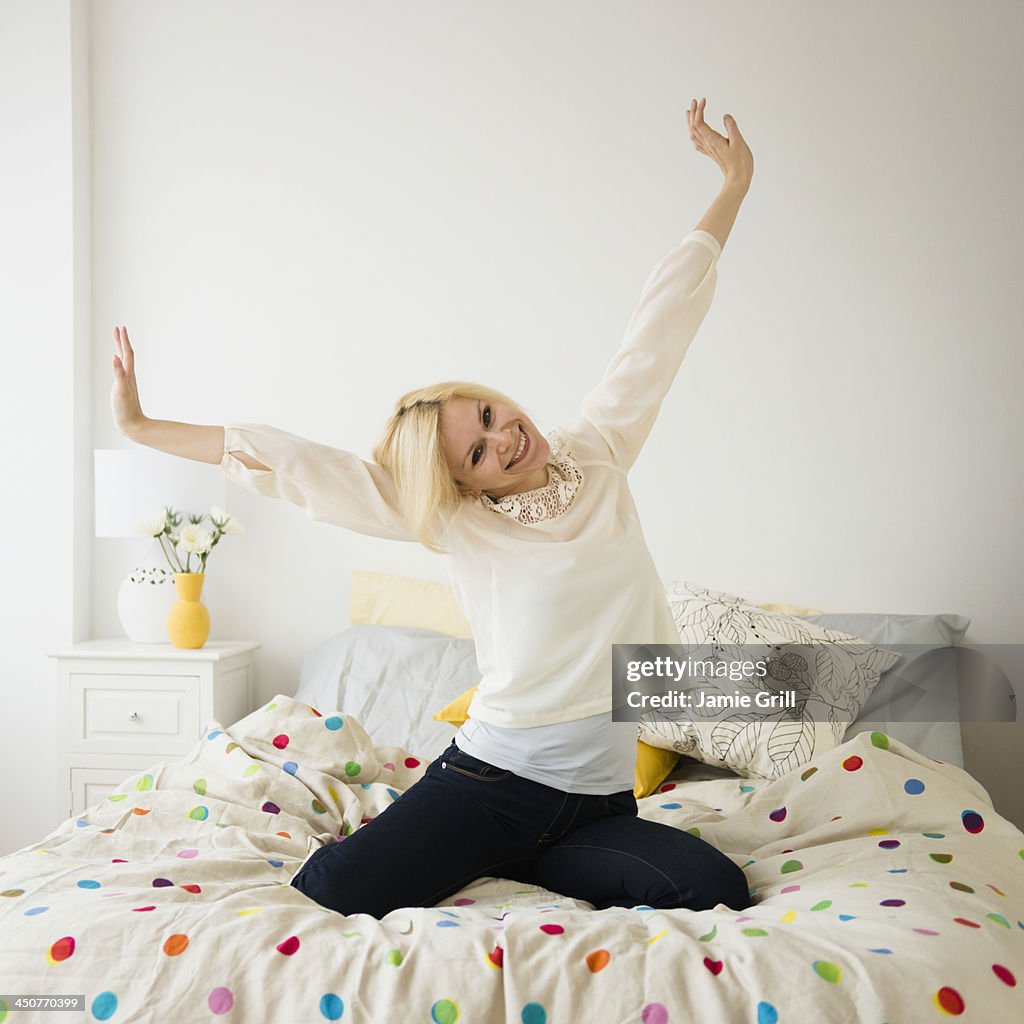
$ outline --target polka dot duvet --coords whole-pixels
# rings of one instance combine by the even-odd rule
[[[481,878],[436,907],[395,910],[383,919],[324,911],[287,883],[312,848],[367,823],[420,777],[427,766],[402,748],[376,746],[357,721],[280,696],[233,726],[212,725],[190,755],[131,777],[106,799],[32,846],[0,859],[0,993],[85,994],[85,1021],[396,1022],[491,1024],[746,1022],[761,1024],[819,1021],[918,1022],[951,1018],[987,1022],[1024,1020],[1024,835],[994,811],[983,788],[961,769],[929,759],[883,733],[862,734],[779,780],[717,779],[670,784],[639,803],[640,815],[698,833],[743,867],[753,902],[744,910],[604,909],[507,879]],[[0,1022],[34,1019],[0,1003]]]

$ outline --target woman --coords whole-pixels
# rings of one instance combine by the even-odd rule
[[[242,487],[301,505],[311,517],[377,536],[419,541],[443,555],[458,603],[472,626],[482,677],[465,725],[417,783],[363,828],[312,853],[290,883],[325,908],[380,917],[401,906],[431,906],[483,875],[513,878],[605,907],[709,908],[721,903],[738,910],[749,904],[745,875],[728,857],[690,833],[638,817],[633,790],[636,749],[636,724],[610,720],[613,643],[679,643],[665,593],[643,538],[626,478],[713,296],[717,261],[754,173],[751,153],[730,115],[725,115],[726,138],[704,123],[704,100],[692,102],[687,115],[693,146],[716,162],[725,176],[721,191],[697,227],[653,269],[619,350],[576,419],[544,437],[523,410],[498,391],[465,382],[447,382],[403,395],[373,453],[376,463],[263,426],[202,426],[148,419],[141,412],[128,333],[116,328],[112,408],[118,428],[132,440],[176,455],[217,464]]]

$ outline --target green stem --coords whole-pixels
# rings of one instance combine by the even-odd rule
[[[158,535],[158,537],[162,549],[167,559],[172,571],[181,572],[179,560],[177,567],[175,564],[175,560],[173,556],[174,549],[173,546],[168,550],[164,543],[164,535],[162,534]]]

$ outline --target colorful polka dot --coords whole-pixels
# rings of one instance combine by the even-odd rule
[[[205,796],[207,792],[207,781],[202,778],[197,778],[193,784],[193,789],[196,794],[201,796]]]
[[[297,936],[290,936],[275,947],[282,955],[290,956],[297,952],[300,946],[300,942]]]
[[[821,960],[817,960],[813,962],[812,966],[816,974],[824,980],[834,984],[839,982],[842,977],[842,971],[836,964],[828,961]]]
[[[845,759],[842,763],[842,767],[846,770],[852,772],[861,768],[863,764],[862,758],[856,755],[854,755]]]
[[[675,802],[660,804],[659,807],[662,809],[678,809],[682,807],[682,804]]]
[[[965,1008],[964,1001],[958,991],[950,987],[943,987],[936,991],[933,997],[934,1005],[941,1011],[949,1015],[961,1015]]]
[[[918,795],[926,789],[925,785],[921,780],[914,778],[906,780],[903,787],[905,792],[910,795]]]
[[[669,1016],[667,1009],[663,1004],[657,1003],[651,1003],[642,1008],[641,1017],[642,1024],[668,1024]]]
[[[520,1017],[522,1024],[546,1024],[547,1018],[546,1010],[540,1004],[532,1002],[525,1004],[521,1012]]]
[[[321,1014],[326,1020],[333,1021],[339,1020],[343,1014],[344,1010],[344,1004],[341,998],[333,993],[327,993],[321,997],[319,1004],[319,1009]]]
[[[768,935],[767,931],[760,928],[753,927],[741,929],[742,934],[749,937],[763,937]]]
[[[879,905],[887,907],[901,907],[906,905],[906,900],[893,898],[891,899],[887,899],[880,901]]]
[[[217,1015],[223,1015],[228,1013],[232,1008],[234,1001],[233,994],[229,988],[225,987],[217,987],[212,990],[208,997],[208,1006],[211,1012]]]
[[[1011,927],[1008,920],[1003,915],[993,912],[986,915],[988,919],[1009,929]]]
[[[324,719],[324,724],[327,729],[333,731],[339,730],[343,725],[343,717],[334,715],[336,716],[331,716]]]
[[[271,814],[277,815],[277,814],[281,813],[281,808],[271,801],[265,801],[261,807],[261,811]]]
[[[787,816],[787,808],[785,806],[772,810],[769,814],[769,818],[775,822],[781,822],[785,820]]]
[[[812,766],[803,772],[800,777],[802,781],[805,781],[818,771],[817,767]]]
[[[926,832],[921,834],[928,838],[936,838],[938,839],[945,838],[945,833]]]
[[[315,797],[311,802],[311,807],[315,814],[324,814],[327,810],[326,806]]]
[[[975,811],[969,809],[962,812],[961,818],[964,829],[971,834],[978,834],[984,829],[984,821],[982,815]]]
[[[929,858],[938,863],[947,864],[951,862],[953,858],[953,855],[948,853],[930,853]]]
[[[92,890],[101,888],[101,883],[92,879],[85,879],[77,881],[77,887],[84,889],[88,889]]]
[[[60,963],[70,958],[75,952],[76,944],[75,939],[70,936],[65,936],[55,941],[50,947],[47,954],[48,961],[52,964]]]
[[[400,966],[403,960],[403,957],[401,953],[398,949],[390,949],[387,954],[385,960],[388,965],[395,966]]]
[[[286,734],[279,734],[273,738],[272,742],[275,748],[283,750],[288,746],[291,738]]]
[[[49,906],[38,906],[25,911],[23,916],[36,916],[49,910]]]
[[[116,994],[110,991],[105,991],[97,995],[93,1001],[91,1007],[91,1011],[93,1015],[97,1020],[104,1021],[108,1020],[116,1013],[118,1005],[118,1000]]]
[[[791,859],[783,863],[780,869],[780,873],[784,874],[802,870],[804,866],[799,860]]]
[[[757,1005],[757,1024],[777,1024],[779,1019],[777,1010],[772,1004],[761,1000]]]
[[[245,768],[243,772],[243,777],[247,778],[252,776],[259,772],[261,769],[260,765],[256,763],[252,763]]]
[[[293,761],[286,761],[282,766],[283,770],[288,774],[295,775],[299,765]]]
[[[585,961],[589,970],[596,974],[607,966],[611,959],[609,951],[602,948],[587,954]]]
[[[136,790],[142,792],[151,790],[153,787],[154,780],[152,775],[144,774],[137,781],[135,786]]]
[[[878,731],[872,731],[870,736],[871,743],[876,747],[883,749],[889,749],[889,738],[885,733]]]
[[[204,821],[209,817],[209,812],[208,808],[202,805],[198,805],[189,811],[188,816],[191,820]]]
[[[890,850],[899,848],[901,844],[899,840],[891,839],[889,840],[884,840],[879,842],[878,845],[881,849]]]
[[[1000,964],[992,964],[992,970],[998,979],[1012,988],[1016,986],[1016,979],[1012,972],[1006,967]]]
[[[540,930],[545,933],[551,935],[556,935],[564,933],[564,927],[557,924],[546,924],[540,926]]]
[[[162,948],[164,953],[168,956],[174,957],[183,953],[188,946],[189,942],[188,937],[184,934],[177,933],[170,936],[165,940]]]
[[[452,1000],[446,998],[436,1001],[431,1008],[431,1020],[437,1024],[455,1024],[461,1014],[458,1005]]]
[[[15,898],[24,894],[25,890],[18,888],[13,888],[11,889],[7,889],[0,892],[1,897]]]
[[[345,774],[350,777],[353,777],[357,775],[361,772],[361,764],[355,761],[347,761],[344,767]]]
[[[956,890],[971,894],[975,892],[974,888],[964,883],[957,881],[950,881],[949,886]]]

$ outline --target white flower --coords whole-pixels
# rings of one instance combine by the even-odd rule
[[[158,537],[163,531],[166,524],[166,514],[162,511],[159,513],[155,513],[151,516],[138,524],[137,529],[140,534],[151,537]]]
[[[241,535],[245,533],[245,528],[233,517],[218,506],[213,506],[210,510],[209,515],[215,526],[219,527],[221,531],[224,535]]]
[[[238,520],[233,517],[229,517],[224,523],[221,528],[223,534],[239,536],[245,533],[246,529]]]
[[[200,526],[195,524],[189,524],[182,528],[176,541],[187,554],[204,554],[210,551],[212,546],[212,535]]]

